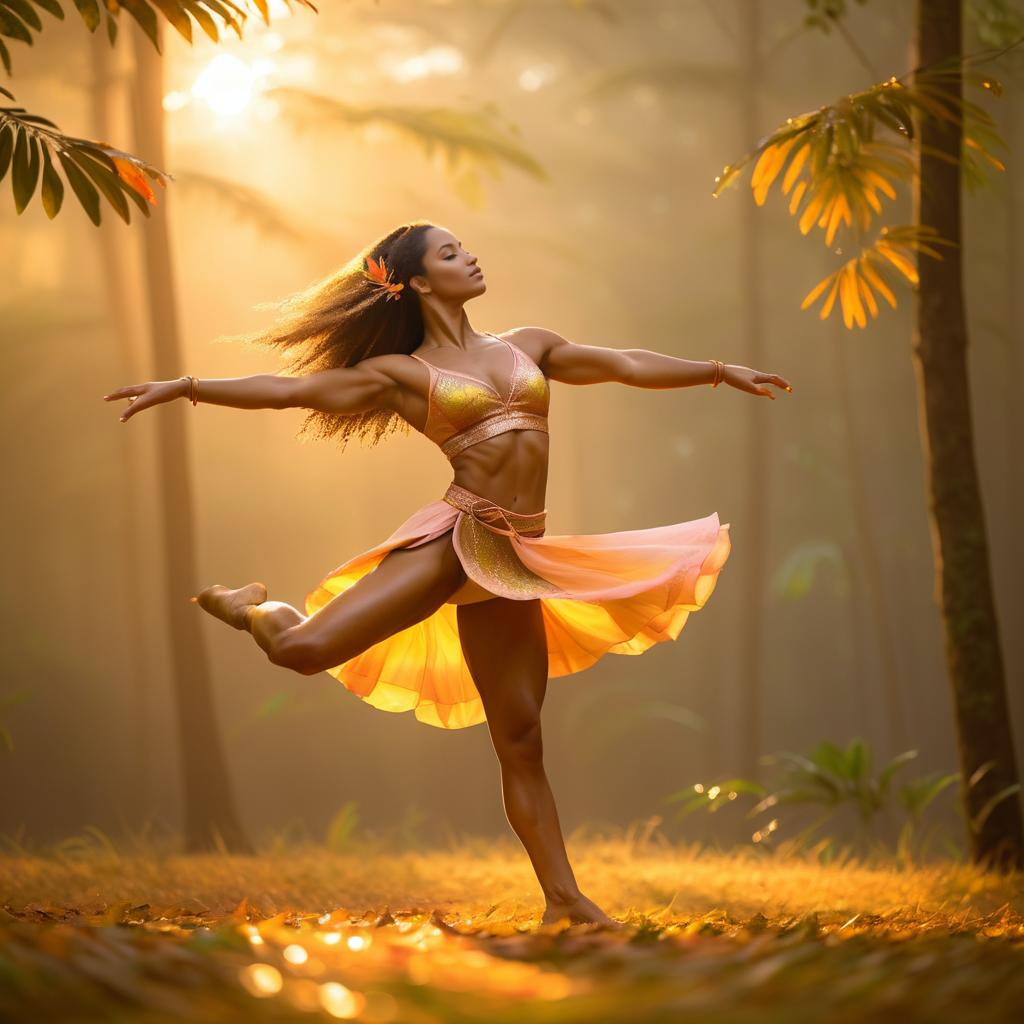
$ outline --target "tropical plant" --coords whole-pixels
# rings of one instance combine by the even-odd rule
[[[907,750],[894,757],[873,777],[871,748],[861,739],[853,739],[844,750],[830,741],[823,741],[807,755],[787,751],[762,757],[761,763],[782,766],[778,778],[769,786],[741,777],[728,778],[709,786],[699,783],[668,795],[667,802],[679,802],[678,819],[700,810],[713,813],[747,795],[757,799],[745,816],[752,819],[771,811],[773,817],[755,830],[750,839],[765,848],[781,825],[774,812],[779,806],[803,804],[824,808],[824,813],[798,834],[799,846],[843,807],[853,807],[859,824],[858,841],[867,846],[875,842],[875,822],[881,813],[901,809],[905,816],[895,851],[907,864],[923,853],[927,843],[919,842],[916,848],[913,840],[921,828],[924,811],[943,790],[962,777],[959,773],[933,773],[904,783],[897,789],[892,788],[896,771],[919,755],[917,750]],[[1012,784],[987,803],[983,811],[986,818],[1000,801],[1020,791],[1019,784]],[[981,827],[985,819],[970,822],[975,830]],[[969,781],[973,787],[980,780],[980,776]]]
[[[148,218],[150,205],[156,205],[156,195],[145,178],[146,174],[164,188],[167,178],[174,178],[143,160],[106,143],[65,135],[53,121],[19,107],[0,106],[0,182],[10,170],[16,211],[20,215],[32,199],[41,178],[40,198],[47,216],[53,219],[61,209],[65,190],[54,161],[55,156],[74,193],[94,224],[100,225],[100,194],[126,223],[130,223],[129,197]],[[72,0],[87,28],[94,33],[104,15],[110,45],[116,42],[120,12],[126,9],[160,53],[158,15],[162,15],[191,45],[193,18],[214,43],[221,41],[216,15],[242,39],[243,24],[252,12],[232,0],[103,0]],[[32,45],[35,33],[43,31],[42,12],[63,21],[65,15],[59,0],[0,0],[0,60],[10,77],[13,67],[4,37]],[[268,0],[247,0],[269,26]],[[298,3],[316,12],[311,0],[284,0],[285,4]],[[13,102],[15,95],[0,86],[0,92]]]
[[[788,213],[797,218],[800,232],[805,236],[816,226],[823,230],[823,243],[831,248],[842,224],[851,230],[857,253],[816,285],[804,298],[800,309],[806,309],[825,294],[819,317],[826,320],[838,296],[846,328],[866,326],[868,314],[875,319],[880,311],[875,292],[895,309],[897,300],[885,274],[897,273],[914,286],[919,282],[912,255],[916,251],[942,260],[936,246],[957,244],[941,237],[931,225],[885,225],[871,243],[863,241],[875,218],[884,212],[879,194],[892,201],[898,196],[893,183],[912,179],[916,172],[912,152],[878,137],[886,131],[907,142],[915,138],[913,114],[963,125],[963,145],[959,163],[970,191],[984,180],[984,160],[1000,171],[1006,166],[989,151],[993,147],[1007,147],[986,110],[948,89],[951,82],[962,79],[995,95],[1002,95],[1001,83],[990,75],[965,69],[971,59],[957,55],[845,96],[830,105],[789,118],[735,164],[727,165],[716,179],[715,198],[736,181],[741,169],[757,157],[749,182],[757,205],[764,205],[773,184],[781,174],[780,191],[789,198]],[[919,144],[921,151],[947,160],[940,149]],[[977,59],[998,56],[1007,49],[980,54]]]

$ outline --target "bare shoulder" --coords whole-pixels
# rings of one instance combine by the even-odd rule
[[[406,354],[402,353],[386,353],[378,355],[366,357],[360,360],[354,365],[369,373],[378,375],[396,384],[405,384],[415,378],[415,367],[416,361]]]
[[[549,354],[560,346],[570,344],[567,340],[555,331],[537,326],[525,326],[514,328],[497,335],[515,345],[523,351],[544,371]]]

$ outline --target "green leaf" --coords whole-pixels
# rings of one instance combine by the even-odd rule
[[[14,151],[13,170],[13,190],[16,212],[20,215],[27,206],[35,191],[38,180],[40,164],[38,146],[35,136],[24,130],[20,130]]]
[[[31,32],[27,29],[22,21],[9,11],[0,6],[0,34],[12,38],[25,42],[30,46],[34,42]]]
[[[898,768],[902,765],[917,757],[918,751],[914,749],[909,749],[899,754],[895,757],[884,767],[879,776],[878,783],[879,789],[883,794],[887,792],[893,775]]]
[[[95,31],[99,24],[100,11],[99,7],[98,0],[74,0],[75,5],[90,31]]]
[[[159,39],[159,33],[156,14],[143,0],[119,0],[121,6],[132,15],[152,42],[158,53],[161,53]]]
[[[206,6],[214,7],[213,4],[202,5],[194,0],[182,0],[183,4],[196,20],[207,36],[215,43],[220,43],[220,34],[216,23],[207,11]]]
[[[188,43],[192,45],[192,23],[182,4],[172,0],[150,0],[162,12],[168,21]]]
[[[100,206],[98,193],[86,176],[64,151],[58,151],[58,157],[70,184],[85,211],[95,225],[99,226],[101,222]]]
[[[7,122],[0,126],[0,181],[6,174],[9,166],[14,144],[15,127],[11,123]]]
[[[44,162],[41,198],[45,211],[50,219],[54,218],[61,208],[64,192],[63,184],[52,163],[48,148],[43,144],[42,151]]]
[[[20,19],[38,32],[42,30],[42,23],[37,11],[25,0],[0,0],[0,9],[5,8],[12,10]]]
[[[55,17],[61,20],[65,17],[64,12],[58,0],[32,0],[36,5],[42,8]]]
[[[126,224],[130,224],[130,210],[116,171],[111,169],[97,159],[93,159],[93,155],[88,151],[79,149],[72,152],[72,158],[82,170],[86,172]]]

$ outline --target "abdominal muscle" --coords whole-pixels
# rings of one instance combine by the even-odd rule
[[[486,439],[467,448],[451,461],[456,484],[504,508],[525,514],[542,511],[545,507],[548,460],[549,436],[544,430],[517,429]]]

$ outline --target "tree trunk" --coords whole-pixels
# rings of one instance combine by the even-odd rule
[[[920,283],[915,295],[915,320],[912,353],[919,394],[918,413],[923,440],[928,510],[935,563],[935,593],[944,628],[946,658],[953,690],[965,813],[973,861],[999,869],[1024,867],[1020,791],[997,798],[1018,781],[999,635],[991,583],[986,529],[975,460],[967,371],[967,328],[962,282],[961,167],[962,126],[929,117],[918,124],[918,173],[914,186],[914,221],[932,227],[956,246],[943,247],[941,260],[922,254],[919,262]],[[962,52],[962,0],[918,0],[916,11],[917,66],[925,66]],[[955,158],[952,164],[920,150],[929,146]],[[958,77],[946,86],[952,97],[959,97],[963,85]]]
[[[168,623],[173,641],[171,646],[184,790],[185,823],[184,840],[188,853],[221,847],[234,852],[254,852],[238,820],[214,706],[209,665],[201,630],[201,610],[188,599],[197,592],[194,508],[190,474],[185,416],[196,412],[184,399],[162,407],[152,416],[156,435],[163,549],[168,590]],[[165,190],[157,186],[158,203],[147,222],[141,224],[153,370],[157,379],[170,380],[183,375],[168,224],[168,205],[174,200],[172,184]],[[133,112],[137,153],[160,169],[166,169],[164,146],[163,85],[163,58],[135,26],[131,26],[136,72]],[[163,50],[163,20],[157,21]]]
[[[126,625],[126,658],[132,674],[131,749],[130,805],[133,818],[143,820],[151,805],[151,752],[150,690],[152,679],[147,663],[147,640],[140,569],[145,563],[143,553],[146,542],[144,504],[138,487],[128,487],[111,513],[120,516],[123,566],[122,590],[123,614]],[[132,342],[136,320],[127,285],[132,280],[130,239],[124,225],[111,215],[104,220],[97,232],[107,307],[123,380],[144,380],[137,348]],[[104,31],[93,33],[90,40],[93,78],[90,94],[94,138],[112,141],[120,137],[121,126],[116,123],[115,111],[121,98],[123,64]],[[144,439],[137,431],[123,430],[118,452],[120,476],[125,482],[142,479],[142,463],[146,456]]]

